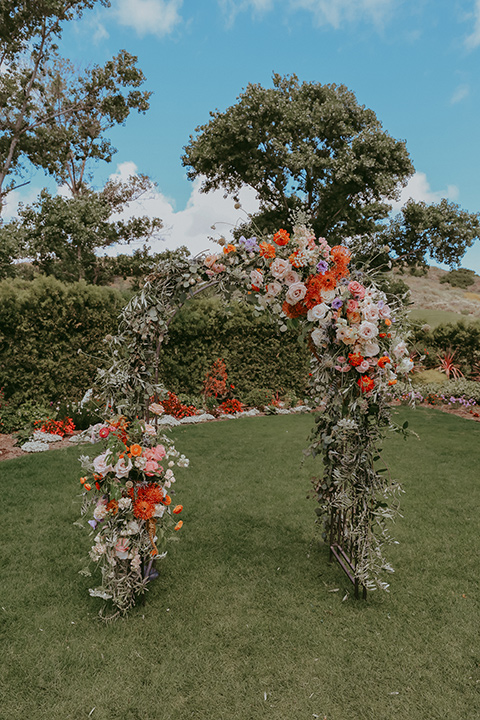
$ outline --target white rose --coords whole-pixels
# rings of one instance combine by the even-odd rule
[[[292,270],[291,264],[288,261],[281,258],[276,258],[270,266],[270,270],[273,276],[278,279],[283,279],[286,273]]]
[[[286,300],[289,304],[294,305],[305,297],[307,290],[306,286],[301,282],[297,282],[290,285],[285,297]]]
[[[322,329],[318,328],[311,333],[311,338],[314,345],[318,347],[322,345],[326,338],[326,334],[325,333]]]
[[[329,303],[333,301],[336,296],[336,291],[334,290],[322,290],[322,295],[324,302]]]
[[[374,342],[370,341],[369,341],[364,344],[363,352],[362,354],[366,357],[372,357],[380,353],[380,348],[378,344]]]
[[[96,457],[93,461],[93,465],[96,473],[103,477],[109,472],[113,472],[114,468],[109,462],[112,457],[111,453],[108,451]]]
[[[300,277],[298,273],[294,270],[290,270],[285,273],[285,274],[283,278],[284,283],[288,285],[290,285],[296,283],[300,281]]]
[[[358,328],[359,336],[364,339],[369,340],[377,336],[378,334],[378,327],[374,323],[367,321],[363,321]]]
[[[359,373],[363,373],[367,372],[370,368],[370,364],[369,364],[368,360],[362,360],[362,362],[357,366],[355,368]]]
[[[391,309],[388,305],[384,305],[383,307],[379,309],[379,316],[382,318],[390,318],[391,313]]]
[[[94,519],[98,521],[100,521],[104,519],[106,515],[107,511],[107,503],[101,500],[97,504],[94,510],[93,515]]]
[[[377,320],[379,316],[379,311],[377,306],[373,304],[369,304],[363,307],[362,312],[364,319],[370,322]]]
[[[276,296],[280,293],[282,289],[282,285],[278,282],[277,281],[273,281],[273,282],[267,284],[266,287],[267,294],[272,297]]]
[[[405,342],[401,341],[394,347],[393,352],[396,358],[400,358],[404,356],[407,352],[407,347]]]
[[[114,467],[115,476],[119,478],[127,477],[132,467],[132,463],[129,457],[126,463],[125,458],[120,458]]]
[[[322,302],[322,303],[315,306],[308,311],[307,316],[307,320],[310,322],[314,322],[323,319],[329,310],[329,308],[326,304]]]

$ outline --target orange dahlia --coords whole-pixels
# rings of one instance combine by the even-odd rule
[[[150,519],[153,515],[155,511],[155,505],[151,503],[146,500],[136,500],[133,506],[133,510],[134,516],[140,519],[146,520]]]
[[[260,255],[267,259],[276,257],[276,252],[275,247],[271,244],[267,243],[266,241],[262,241],[259,246],[260,250]]]
[[[289,234],[286,230],[282,229],[281,229],[276,233],[275,233],[273,237],[273,241],[279,246],[283,246],[287,245],[290,239],[290,235]]]

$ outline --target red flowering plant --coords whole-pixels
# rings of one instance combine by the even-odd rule
[[[154,566],[156,560],[165,558],[168,538],[184,524],[177,519],[183,507],[172,503],[173,487],[175,482],[174,467],[188,467],[188,460],[176,450],[168,436],[158,434],[154,426],[142,421],[127,422],[124,417],[116,417],[104,426],[102,435],[105,445],[103,451],[92,459],[86,456],[80,457],[85,473],[80,482],[83,487],[82,517],[91,516],[87,521],[95,540],[88,557],[100,567],[102,581],[100,586],[90,589],[90,595],[111,601],[115,614],[124,614],[134,605],[138,596],[144,592],[148,583],[159,575]],[[87,566],[81,573],[91,575]]]

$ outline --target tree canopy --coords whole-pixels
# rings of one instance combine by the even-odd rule
[[[274,73],[272,89],[250,83],[235,103],[224,112],[212,112],[210,122],[197,128],[185,150],[182,160],[189,178],[203,177],[202,192],[220,188],[235,196],[243,186],[255,188],[260,204],[260,212],[254,218],[255,225],[262,230],[271,230],[284,224],[291,210],[305,210],[316,234],[328,236],[332,240],[375,233],[377,221],[384,219],[392,208],[388,201],[396,197],[399,189],[414,171],[404,142],[395,140],[384,131],[374,112],[358,104],[354,94],[342,85],[299,82],[295,75],[283,77]]]
[[[476,240],[480,239],[480,213],[470,213],[462,209],[458,205],[443,198],[439,203],[428,204],[409,200],[391,222],[380,234],[380,240],[390,248],[399,263],[410,265],[426,265],[428,255],[437,262],[445,263],[451,267],[456,267],[467,250]]]
[[[139,89],[145,79],[141,70],[136,67],[137,58],[124,50],[102,67],[94,66],[81,74],[73,70],[69,62],[58,55],[56,43],[61,34],[63,23],[79,16],[97,3],[108,5],[108,0],[43,0],[33,3],[0,0],[0,214],[5,197],[13,187],[26,162],[42,168],[61,184],[66,182],[74,195],[80,192],[86,179],[85,171],[88,160],[111,160],[114,150],[104,133],[116,124],[122,124],[132,110],[146,112],[150,93]]]

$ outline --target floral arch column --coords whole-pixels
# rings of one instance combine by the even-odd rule
[[[396,515],[399,485],[377,466],[379,444],[386,428],[393,428],[387,399],[389,387],[397,382],[397,374],[407,374],[413,366],[403,338],[401,301],[387,302],[386,296],[364,272],[352,268],[350,251],[341,245],[330,247],[325,239],[316,237],[304,226],[298,226],[291,235],[283,229],[264,239],[241,237],[236,244],[222,244],[219,253],[192,258],[175,257],[147,278],[143,289],[126,305],[120,320],[118,336],[110,338],[111,366],[99,372],[111,415],[108,427],[113,446],[122,451],[126,446],[135,471],[133,478],[113,466],[96,473],[95,491],[86,491],[87,505],[103,503],[100,515],[112,500],[112,488],[116,494],[116,513],[106,512],[101,522],[111,525],[110,551],[99,556],[104,576],[109,575],[115,587],[118,549],[113,543],[115,530],[129,522],[135,524],[127,545],[136,544],[137,585],[132,581],[120,598],[113,589],[106,592],[120,611],[128,609],[145,586],[145,575],[140,575],[140,566],[150,568],[156,555],[156,539],[169,518],[162,500],[166,497],[167,472],[156,469],[149,475],[145,467],[157,447],[154,413],[160,411],[165,390],[159,380],[160,350],[175,314],[189,298],[212,287],[226,299],[253,302],[258,313],[271,311],[278,319],[281,332],[294,325],[312,352],[312,395],[320,409],[308,452],[323,459],[323,471],[314,481],[318,514],[324,525],[324,535],[333,553],[358,589],[388,588],[383,575],[392,570],[384,555],[384,547],[390,540],[386,523]],[[178,455],[163,437],[156,455],[169,454],[171,464]],[[147,517],[148,492],[157,493],[157,503],[150,497],[150,507],[160,506],[161,518]],[[133,560],[125,547],[128,571],[131,575]],[[146,499],[143,517],[138,503],[144,494]],[[119,505],[128,506],[122,519]],[[141,418],[128,425],[128,419]]]

